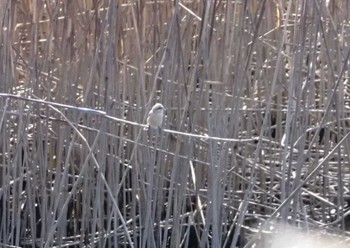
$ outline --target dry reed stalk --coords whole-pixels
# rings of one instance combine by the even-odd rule
[[[349,135],[348,45],[349,29],[346,1],[217,1],[106,1],[88,0],[66,1],[4,1],[0,3],[0,26],[4,28],[0,34],[0,79],[0,244],[4,246],[27,247],[75,246],[116,247],[247,247],[260,241],[253,234],[257,225],[262,233],[273,218],[300,226],[324,227],[329,231],[343,233],[349,229]],[[144,130],[147,113],[154,102],[161,102],[168,110],[162,133],[151,136]]]

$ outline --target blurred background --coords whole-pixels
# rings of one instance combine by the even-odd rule
[[[0,246],[8,247],[261,247],[273,220],[306,230],[316,229],[329,234],[347,236],[350,229],[350,175],[349,152],[350,110],[349,65],[350,7],[348,1],[298,0],[167,1],[119,0],[1,0],[0,5],[0,168]],[[166,107],[166,115],[161,132],[148,132],[145,127],[148,112],[157,101]]]

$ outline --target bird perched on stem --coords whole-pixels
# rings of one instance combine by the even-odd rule
[[[159,103],[156,103],[149,112],[147,120],[147,126],[148,124],[151,128],[160,130],[161,129],[162,121],[163,123],[164,111],[165,109],[163,105]]]

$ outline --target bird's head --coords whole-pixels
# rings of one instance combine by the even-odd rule
[[[159,103],[157,103],[152,107],[151,111],[155,113],[163,113],[165,109],[163,105]]]

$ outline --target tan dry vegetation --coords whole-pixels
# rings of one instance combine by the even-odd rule
[[[191,247],[259,247],[255,228],[262,232],[273,219],[304,227],[319,227],[345,236],[350,229],[349,210],[350,195],[349,138],[349,5],[347,1],[296,0],[198,1],[137,1],[95,0],[19,1],[1,0],[0,5],[0,131],[0,245],[15,247]],[[168,109],[163,131],[151,138],[144,128],[147,114],[154,102],[160,102]]]

